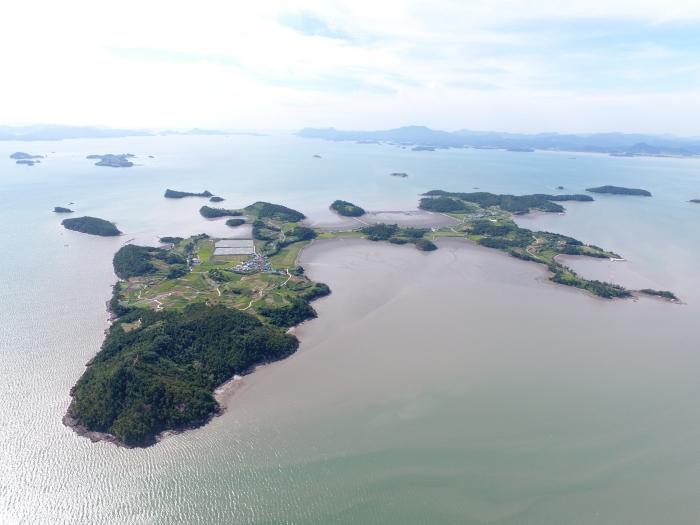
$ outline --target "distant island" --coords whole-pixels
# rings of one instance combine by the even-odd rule
[[[83,217],[71,218],[63,220],[61,224],[67,229],[92,235],[103,236],[116,236],[121,235],[122,232],[118,230],[114,224],[105,220],[93,217],[85,216]]]
[[[225,200],[224,198],[218,196],[214,196],[209,199],[210,202],[221,202]]]
[[[433,242],[423,237],[431,230],[422,228],[414,228],[410,227],[402,228],[395,224],[391,224],[377,223],[378,224],[363,226],[359,231],[367,236],[367,239],[371,241],[387,241],[394,244],[404,244],[413,243],[420,251],[432,251],[438,248]]]
[[[264,137],[269,136],[268,134],[248,132],[229,132],[218,130],[207,130],[196,128],[189,131],[183,132],[168,130],[158,133],[163,136],[170,135],[216,135],[225,136],[232,135],[247,136]]]
[[[164,195],[165,198],[178,199],[188,197],[211,197],[214,195],[206,190],[201,193],[197,193],[178,191],[172,190],[167,188]]]
[[[486,208],[493,206],[497,206],[505,211],[511,212],[515,214],[525,214],[531,211],[539,211],[557,213],[561,213],[565,211],[564,207],[551,201],[594,201],[589,195],[553,195],[539,194],[519,196],[509,195],[497,195],[485,192],[464,193],[456,192],[448,192],[440,190],[432,190],[425,193],[420,201],[419,208],[428,211],[443,213],[468,213],[475,210],[473,204]]]
[[[523,147],[510,147],[512,148],[507,148],[506,151],[511,152],[534,152],[535,150],[531,148]]]
[[[403,178],[407,178],[408,176],[408,174],[406,173],[402,173],[394,172],[396,173],[391,173],[390,176],[398,177]]]
[[[42,161],[36,160],[31,160],[21,159],[23,160],[18,160],[17,159],[16,164],[22,165],[26,165],[31,166],[35,165],[35,163],[39,163]]]
[[[88,159],[100,159],[100,161],[95,164],[96,166],[113,167],[132,167],[134,163],[127,159],[135,157],[133,154],[126,153],[128,154],[115,155],[111,154],[103,155],[97,155],[93,154],[86,157]]]
[[[33,155],[23,152],[16,152],[10,155],[11,160],[12,159],[35,159],[44,158],[44,156],[40,155]]]
[[[654,135],[611,133],[599,133],[582,135],[553,133],[526,134],[463,129],[452,132],[434,130],[424,126],[406,126],[400,128],[376,131],[346,131],[333,128],[304,128],[296,134],[303,138],[311,138],[335,141],[352,141],[362,144],[385,142],[392,145],[413,146],[415,151],[428,151],[432,148],[454,148],[505,149],[513,151],[546,150],[600,153],[624,156],[675,156],[679,157],[700,156],[700,138],[685,138],[668,135]]]
[[[429,146],[417,146],[412,148],[412,151],[435,151],[435,147]]]
[[[73,213],[73,210],[63,207],[55,207],[54,210],[55,213]]]
[[[700,199],[693,199],[689,200],[689,202],[694,203],[700,203]]]
[[[199,211],[202,216],[206,218],[216,218],[228,216],[239,216],[243,214],[239,211],[233,210],[229,210],[221,208],[217,208],[206,206],[202,206]]]
[[[589,188],[584,191],[595,193],[606,194],[623,195],[646,196],[652,196],[652,194],[648,191],[641,189],[627,188],[607,185],[595,188]]]
[[[319,155],[315,154],[314,156],[313,154],[313,158],[323,158]]]
[[[338,213],[339,215],[351,217],[358,217],[363,215],[366,213],[364,209],[356,205],[349,202],[340,200],[336,200],[330,205],[330,209]]]

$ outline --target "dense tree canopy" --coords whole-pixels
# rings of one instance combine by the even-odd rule
[[[114,224],[105,220],[93,217],[85,216],[83,217],[71,218],[63,220],[61,224],[67,229],[93,235],[104,236],[116,236],[121,235],[122,232],[118,230]]]
[[[102,350],[93,359],[90,366],[72,390],[74,401],[70,409],[71,416],[87,429],[110,433],[130,445],[148,444],[159,431],[205,421],[219,407],[212,396],[212,390],[235,374],[243,373],[256,364],[282,358],[297,350],[298,340],[279,329],[263,325],[255,316],[234,309],[197,303],[189,305],[182,312],[133,309],[112,326]],[[122,329],[126,323],[131,325],[129,332]]]

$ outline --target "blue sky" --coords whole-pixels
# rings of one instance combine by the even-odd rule
[[[12,80],[0,84],[3,100],[10,101],[0,114],[0,122],[43,122],[153,128],[216,127],[229,130],[294,129],[310,126],[362,129],[380,129],[415,124],[441,129],[493,129],[515,132],[578,132],[619,131],[700,135],[700,2],[644,0],[589,1],[507,0],[370,2],[362,0],[245,3],[217,0],[194,3],[181,1],[111,2],[24,0],[8,7],[0,24],[0,64]]]

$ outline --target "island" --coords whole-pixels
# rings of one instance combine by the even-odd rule
[[[163,197],[173,199],[178,199],[188,197],[213,197],[213,194],[205,190],[204,192],[198,193],[187,192],[179,191],[168,189],[167,188]]]
[[[623,195],[646,196],[653,196],[648,190],[629,188],[606,185],[607,186],[603,186],[595,188],[589,188],[584,191],[588,192],[606,194]]]
[[[224,198],[216,196],[214,196],[209,199],[210,202],[221,202],[225,200]]]
[[[44,158],[44,156],[40,155],[33,155],[23,152],[16,152],[10,155],[11,160],[12,159],[22,159],[27,160]]]
[[[392,225],[381,223],[364,226],[358,230],[365,235],[368,240],[373,241],[387,241],[394,244],[402,244],[413,243],[420,251],[432,251],[438,248],[433,242],[423,237],[431,230],[427,229],[407,227],[402,229],[395,224]]]
[[[22,165],[26,165],[31,166],[35,165],[35,163],[40,163],[40,161],[38,160],[26,160],[22,159],[24,160],[18,160],[17,159],[16,164]]]
[[[225,224],[230,227],[237,227],[243,225],[246,221],[243,219],[238,218],[234,218],[232,219],[228,219]]]
[[[412,151],[435,151],[435,147],[429,146],[417,146],[412,148]]]
[[[126,153],[128,154],[115,155],[111,154],[101,155],[97,155],[93,154],[86,157],[88,159],[100,159],[100,161],[95,164],[96,166],[115,167],[132,167],[134,163],[127,159],[135,157],[133,154]]]
[[[397,173],[391,173],[390,176],[398,177],[403,178],[407,178],[408,176],[408,174],[406,173],[401,173],[395,172]]]
[[[694,203],[699,203],[700,205],[700,199],[692,199],[687,202]]]
[[[534,149],[526,147],[512,147],[505,150],[508,152],[526,152],[530,153],[535,151]]]
[[[73,213],[73,210],[63,207],[55,207],[54,210],[55,213]]]
[[[314,156],[313,154],[313,158],[323,158],[319,155],[315,154]]]
[[[358,217],[363,215],[366,213],[364,209],[356,205],[349,202],[340,200],[336,200],[330,205],[330,209],[343,216],[354,217]]]
[[[202,234],[185,239],[178,237],[160,237],[167,248],[125,245],[113,257],[113,268],[119,278],[108,303],[113,322],[100,351],[89,361],[86,371],[71,390],[72,401],[63,420],[66,425],[94,441],[106,440],[125,447],[144,447],[156,443],[166,431],[176,432],[204,425],[223,410],[215,396],[215,390],[234,377],[253,372],[257,365],[283,359],[297,351],[299,341],[288,329],[317,315],[310,302],[331,293],[327,285],[311,281],[295,263],[299,250],[316,236],[315,231],[286,220],[304,215],[295,210],[274,204],[258,202],[246,208],[258,224],[258,239],[254,241],[237,239],[221,240]]]
[[[520,196],[508,195],[497,195],[486,192],[458,193],[439,190],[433,190],[425,193],[420,201],[419,208],[428,211],[443,213],[466,213],[476,209],[474,205],[485,208],[496,206],[503,210],[517,214],[525,214],[531,211],[554,212],[561,213],[565,211],[564,207],[552,201],[576,201],[589,202],[594,200],[589,195],[557,195],[537,194]]]
[[[122,234],[113,223],[102,219],[88,216],[72,218],[63,220],[61,224],[67,229],[92,235],[103,236],[117,236]]]
[[[217,208],[206,206],[202,206],[199,211],[202,216],[209,219],[212,218],[217,218],[229,216],[239,216],[243,214],[240,211],[223,209],[224,208]]]

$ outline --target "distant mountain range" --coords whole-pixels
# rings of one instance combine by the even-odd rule
[[[53,125],[37,124],[38,125],[22,126],[18,127],[10,126],[0,126],[0,140],[5,141],[50,141],[67,139],[90,138],[109,138],[133,136],[149,136],[154,135],[150,132],[145,130],[125,130],[93,127]]]
[[[409,126],[385,131],[342,131],[331,128],[305,128],[296,134],[304,138],[316,138],[335,141],[356,141],[364,144],[382,142],[414,147],[418,150],[437,148],[457,148],[461,147],[506,149],[514,151],[527,151],[531,149],[605,153],[616,155],[663,155],[686,156],[700,155],[700,137],[684,138],[668,135],[653,135],[617,133],[575,134],[544,133],[531,135],[500,132],[483,132],[464,129],[453,132],[433,130],[424,126]]]
[[[132,130],[112,129],[100,127],[51,125],[38,124],[26,126],[0,126],[0,141],[53,141],[67,139],[92,138],[110,138],[134,136],[156,136],[152,132],[145,130]],[[161,132],[160,135],[239,135],[268,136],[260,133],[233,133],[217,130],[204,130],[196,128],[186,132],[168,131]]]

